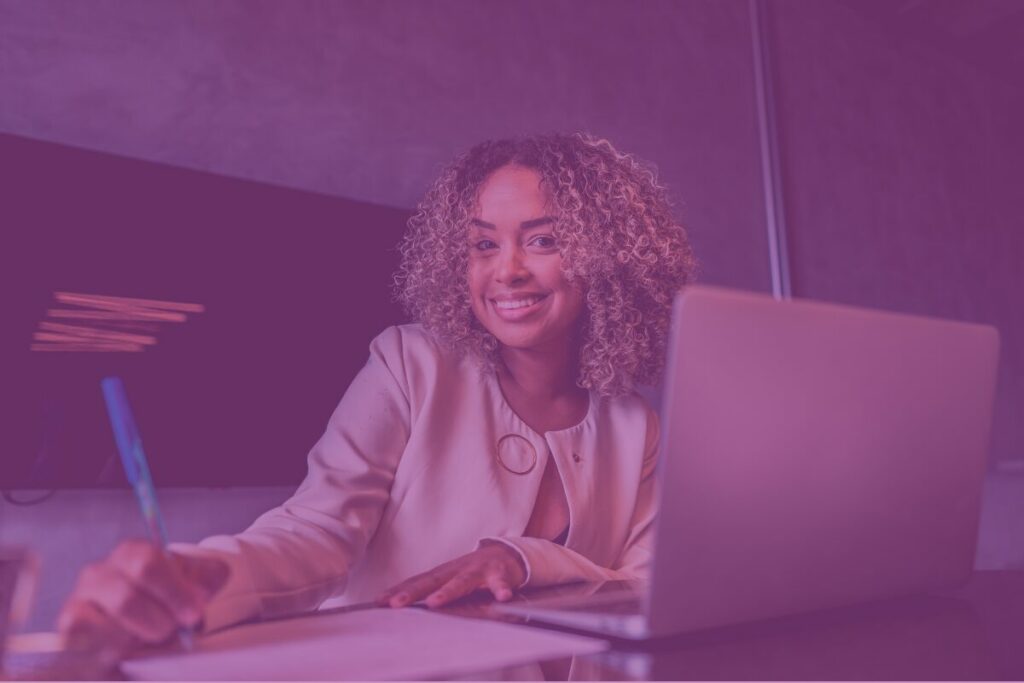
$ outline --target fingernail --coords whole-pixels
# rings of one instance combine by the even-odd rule
[[[408,594],[403,592],[396,595],[392,598],[390,602],[392,606],[397,607],[403,607],[409,602],[410,598]]]
[[[506,601],[511,599],[512,595],[511,591],[507,589],[499,589],[497,596],[498,601]]]

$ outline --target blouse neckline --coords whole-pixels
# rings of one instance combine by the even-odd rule
[[[496,397],[498,403],[517,425],[522,430],[543,440],[549,435],[564,434],[580,430],[592,422],[596,408],[597,401],[593,391],[588,389],[588,406],[587,411],[583,418],[575,424],[568,427],[556,430],[550,430],[540,433],[527,424],[523,419],[512,407],[505,396],[500,384],[496,370],[490,369],[485,372],[488,382]]]

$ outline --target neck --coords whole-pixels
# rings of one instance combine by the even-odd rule
[[[544,399],[553,399],[583,391],[575,384],[578,371],[578,348],[570,339],[566,343],[543,349],[519,349],[502,346],[500,350],[502,365],[498,370],[505,380],[510,381],[525,394]]]

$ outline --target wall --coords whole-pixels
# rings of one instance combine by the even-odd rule
[[[768,280],[763,230],[746,1],[697,2],[654,0],[638,3],[530,0],[512,3],[451,0],[360,2],[130,2],[83,3],[59,1],[0,3],[0,131],[400,207],[412,207],[442,164],[460,149],[485,138],[536,131],[588,129],[656,163],[689,225],[708,281],[750,289],[766,289]]]
[[[1024,314],[1019,279],[1024,260],[1024,219],[1018,198],[1024,169],[1024,87],[1008,83],[939,51],[908,28],[895,34],[881,31],[854,12],[834,3],[782,0],[772,3],[771,24],[777,67],[777,89],[794,295],[996,325],[1002,336],[1001,362],[993,439],[994,459],[1024,458]]]
[[[5,427],[0,436],[0,488],[86,487],[123,482],[99,386],[102,377],[122,377],[146,440],[147,455],[156,480],[165,486],[262,486],[296,482],[306,471],[304,453],[317,438],[349,383],[366,362],[369,343],[386,327],[406,319],[390,291],[408,211],[0,133],[0,180],[6,229],[0,256],[0,308],[4,313],[4,334],[0,336],[0,411]],[[60,303],[54,292],[86,293],[202,305],[183,320],[154,322],[147,311],[128,310],[130,320],[96,318],[109,313]],[[66,352],[86,340],[123,339],[142,340],[137,352]],[[49,352],[33,351],[35,334],[56,331]]]
[[[455,151],[486,137],[549,129],[590,129],[657,163],[690,229],[706,282],[765,291],[769,283],[752,81],[748,4],[743,0],[650,0],[640,3],[571,0],[476,3],[453,0],[358,2],[136,2],[7,1],[0,4],[0,131],[401,207],[412,207],[437,170]],[[987,322],[998,325],[1004,341],[994,446],[997,459],[1024,458],[1024,317],[1013,296],[1024,243],[1012,195],[1022,174],[1024,101],[1019,85],[969,65],[924,21],[909,25],[878,20],[906,15],[905,6],[859,0],[770,0],[768,12],[775,51],[782,163],[790,222],[794,289],[797,295]],[[961,18],[995,10],[992,2],[962,1]],[[1007,64],[1021,63],[1020,44],[1004,37]],[[1020,16],[1003,8],[1002,26],[1021,26]],[[949,13],[956,3],[947,1],[933,11]]]

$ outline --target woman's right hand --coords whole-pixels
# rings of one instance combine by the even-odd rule
[[[86,566],[80,573],[76,584],[60,613],[57,626],[70,649],[90,651],[109,661],[117,661],[139,644],[156,644],[168,640],[182,627],[191,629],[200,626],[204,608],[212,596],[226,583],[230,570],[225,562],[211,558],[167,553],[154,544],[144,541],[124,541],[106,559]]]

